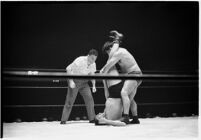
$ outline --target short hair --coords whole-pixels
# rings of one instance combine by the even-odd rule
[[[98,57],[98,51],[94,49],[91,49],[88,54],[89,55],[94,55]]]
[[[113,42],[112,41],[109,41],[105,42],[105,43],[102,48],[102,52],[105,53],[112,48],[113,44]]]

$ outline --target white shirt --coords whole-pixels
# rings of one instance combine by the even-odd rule
[[[96,63],[95,63],[88,65],[87,60],[87,56],[81,56],[77,58],[67,67],[68,70],[72,70],[70,71],[74,74],[78,74],[87,75],[91,73],[95,73],[96,71]]]

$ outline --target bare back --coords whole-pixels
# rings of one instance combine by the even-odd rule
[[[118,53],[120,58],[120,61],[118,63],[121,67],[122,72],[125,73],[129,73],[134,71],[137,72],[141,72],[141,71],[136,61],[130,52],[126,51],[128,50],[124,48],[119,48],[117,52],[115,53]]]

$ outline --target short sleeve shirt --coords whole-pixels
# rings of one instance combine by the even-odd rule
[[[95,63],[88,65],[87,60],[87,56],[81,56],[77,58],[69,65],[71,67],[73,74],[77,74],[88,75],[90,73],[95,73],[96,69],[96,63]]]

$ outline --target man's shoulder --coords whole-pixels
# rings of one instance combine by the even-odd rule
[[[86,57],[84,56],[81,56],[77,57],[74,61],[74,63],[78,64],[79,62],[79,64],[84,62],[86,59]]]
[[[86,59],[86,56],[80,56],[75,59],[76,60],[82,60]]]
[[[80,59],[84,59],[88,56],[81,56],[77,57]]]
[[[127,51],[127,49],[125,48],[119,47],[118,51],[121,52]]]
[[[114,55],[119,56],[120,56],[125,53],[126,49],[124,48],[119,48],[114,54]]]
[[[131,53],[125,48],[119,48],[118,52],[119,50],[119,54],[124,55],[129,54],[127,53]]]

